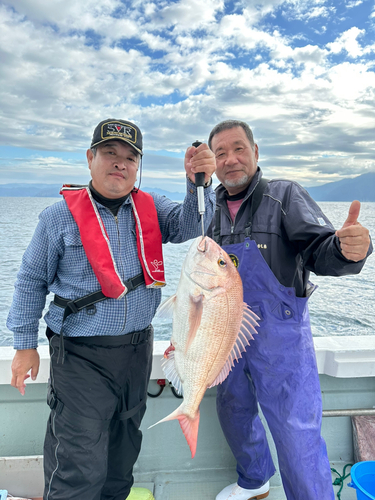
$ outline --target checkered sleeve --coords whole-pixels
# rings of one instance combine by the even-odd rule
[[[14,296],[7,320],[7,326],[14,334],[14,348],[22,350],[27,349],[36,348],[38,344],[38,331],[39,323],[45,304],[48,291],[48,286],[54,277],[58,262],[58,254],[57,250],[50,240],[46,227],[45,222],[41,219],[38,224],[32,239],[23,256],[21,266],[16,279]]]

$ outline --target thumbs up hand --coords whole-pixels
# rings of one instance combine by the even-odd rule
[[[360,210],[360,201],[353,201],[350,207],[348,216],[341,229],[334,234],[339,238],[341,251],[343,255],[346,259],[358,262],[366,257],[370,242],[369,231],[360,224],[357,219],[358,219]]]

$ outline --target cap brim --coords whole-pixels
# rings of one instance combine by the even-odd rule
[[[109,137],[90,145],[92,146],[89,146],[92,148],[97,146],[101,144],[110,140],[113,141],[115,140],[125,142],[130,145],[134,149],[142,156],[143,156],[143,152],[138,148],[131,142],[123,138],[117,137]]]

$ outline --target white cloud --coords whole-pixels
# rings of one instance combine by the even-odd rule
[[[187,31],[193,31],[205,28],[215,22],[216,14],[222,11],[224,4],[224,0],[206,0],[203,2],[200,0],[180,0],[179,2],[167,4],[154,14],[152,21],[158,26],[169,27],[173,26],[175,34]]]
[[[340,100],[344,100],[345,106],[341,106],[344,113],[347,109],[347,102],[351,103],[353,112],[357,117],[358,122],[362,122],[367,119],[361,113],[361,105],[367,106],[366,101],[370,100],[374,98],[375,80],[375,75],[371,68],[370,64],[355,64],[346,62],[332,68],[329,73],[329,79],[331,83],[331,87],[336,96],[336,101],[339,106]],[[373,119],[370,114],[368,118],[369,120]]]
[[[88,183],[90,176],[84,154],[82,154],[82,161],[71,160],[64,160],[58,157],[45,157],[7,158],[0,158],[0,165],[1,183],[22,182],[56,183],[61,184],[68,182],[79,183]]]
[[[308,21],[313,19],[322,18],[330,18],[335,12],[337,8],[333,5],[328,6],[323,4],[329,3],[324,0],[288,0],[283,3],[283,13],[286,18],[293,19]]]
[[[313,46],[309,44],[304,47],[297,47],[293,52],[293,58],[295,62],[300,63],[306,63],[304,64],[310,63],[316,65],[314,66],[324,65],[327,54],[327,50],[319,48],[318,46]]]
[[[168,150],[181,152],[196,139],[205,140],[214,124],[226,118],[239,118],[251,123],[261,147],[263,167],[279,174],[300,165],[298,176],[306,182],[312,182],[319,173],[320,178],[348,175],[350,166],[359,173],[365,168],[372,168],[373,128],[375,94],[374,67],[370,56],[375,50],[375,45],[366,40],[366,24],[355,25],[338,35],[329,32],[333,6],[325,0],[249,0],[236,3],[231,11],[223,1],[181,0],[173,3],[166,0],[124,2],[115,0],[77,2],[72,0],[58,0],[48,3],[43,0],[4,1],[0,9],[0,110],[0,144],[52,151],[50,161],[41,160],[39,171],[45,171],[49,164],[55,173],[66,168],[55,159],[57,151],[71,151],[88,146],[94,125],[106,117],[125,117],[138,123],[144,132],[145,146],[148,151]],[[162,177],[175,184],[184,178],[175,161],[165,160],[166,167],[151,154],[156,166],[148,175],[157,181]],[[303,23],[304,29],[289,32],[285,27],[290,20]],[[314,37],[318,31],[331,41],[324,45],[320,36]],[[361,162],[349,164],[345,158],[360,158]],[[276,24],[281,11],[284,15],[283,24]],[[341,23],[335,19],[335,33]]]
[[[320,17],[327,17],[333,13],[335,9],[331,8],[329,9],[326,7],[321,6],[319,7],[315,7],[310,11],[305,13],[303,17],[308,19]]]
[[[344,50],[346,51],[351,58],[357,58],[363,54],[363,49],[358,42],[357,39],[358,38],[365,34],[365,30],[361,30],[356,27],[353,27],[348,30],[340,35],[334,42],[326,44],[333,54],[337,54]]]
[[[354,0],[346,2],[346,7],[349,8],[353,8],[358,6],[362,4],[363,4],[363,0]]]

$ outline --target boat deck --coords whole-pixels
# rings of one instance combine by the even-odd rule
[[[188,447],[177,420],[148,428],[176,409],[179,403],[168,386],[158,398],[148,398],[147,411],[142,423],[143,438],[142,449],[134,470],[136,485],[147,487],[154,493],[155,500],[215,500],[216,496],[223,488],[237,480],[234,459],[221,430],[216,411],[216,388],[207,390],[200,407],[201,414],[197,454],[192,461]],[[43,488],[42,454],[45,430],[49,409],[45,402],[49,369],[49,359],[47,345],[39,349],[41,356],[41,365],[37,381],[28,383],[25,396],[21,396],[9,383],[11,361],[14,353],[11,347],[0,348],[0,427],[1,431],[0,458],[0,488],[6,489],[15,496],[34,499],[41,496]],[[356,338],[347,337],[338,339],[324,338],[314,339],[319,370],[323,404],[323,410],[375,408],[375,352],[373,338]],[[331,466],[341,474],[346,463],[353,461],[353,434],[350,416],[331,416],[323,419],[322,434],[326,442]],[[160,365],[167,342],[155,342],[153,370],[149,388],[150,394],[157,394],[159,387],[157,380],[164,377]],[[286,500],[278,471],[272,478],[269,500]],[[356,490],[347,486],[350,481],[350,475],[344,482],[340,500],[356,500]],[[275,465],[277,470],[277,456],[274,444],[265,422],[263,420]],[[339,486],[334,486],[335,492],[339,492]],[[333,480],[338,477],[334,473]]]
[[[135,486],[149,489],[154,495],[155,500],[215,500],[217,494],[224,488],[236,480],[235,471],[221,470],[214,470],[202,470],[179,472],[160,472],[151,476],[146,473],[135,474]],[[34,492],[33,500],[41,500],[41,496],[35,495],[42,495],[43,481],[42,456],[36,461],[29,456],[21,470],[25,471],[22,480],[23,485],[20,489],[20,474],[10,474],[6,483],[10,493],[14,495],[20,495],[26,498],[31,498],[28,493]],[[344,482],[341,494],[341,500],[357,500],[356,490],[346,485],[350,482],[350,475]],[[287,500],[282,486],[272,486],[267,500]],[[341,474],[346,463],[341,462],[335,462],[330,465]],[[16,464],[9,463],[9,470],[14,469]],[[340,486],[334,486],[335,494],[339,491]],[[336,479],[338,475],[334,474],[332,480]],[[271,484],[275,481],[275,476]]]
[[[154,480],[154,482],[136,482],[135,486],[140,487],[147,488],[154,493],[155,500],[215,500],[216,496],[222,489],[236,480],[235,477],[229,477],[227,472],[220,473],[211,471],[207,472],[201,471],[190,473],[167,473],[159,474]],[[357,500],[356,490],[346,485],[351,481],[350,476],[344,480],[344,485],[341,492],[341,500]],[[287,500],[282,486],[271,487],[267,500]],[[330,465],[341,474],[345,463],[335,462]],[[340,486],[334,486],[334,490],[336,494],[339,490]],[[333,474],[332,478],[333,482],[337,478],[337,474]]]

